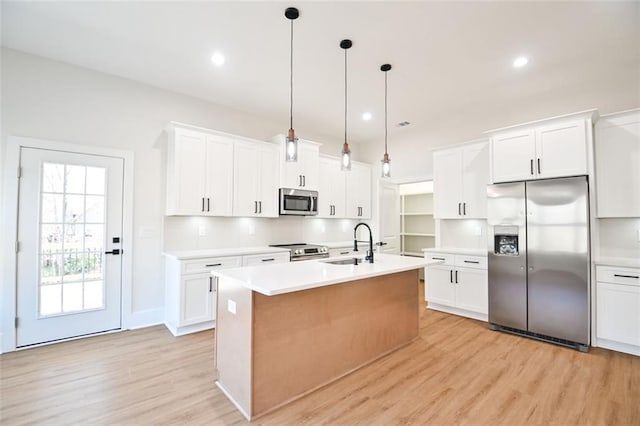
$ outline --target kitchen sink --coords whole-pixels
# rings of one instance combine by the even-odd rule
[[[328,260],[324,260],[321,262],[337,265],[357,265],[363,262],[363,258],[342,258],[344,259]]]

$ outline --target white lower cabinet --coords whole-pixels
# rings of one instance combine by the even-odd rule
[[[445,253],[427,252],[424,257],[431,260],[441,260],[443,263],[425,267],[425,298],[428,308],[486,321],[488,312],[488,296],[487,263],[486,257]]]
[[[597,346],[640,356],[640,269],[630,268],[618,268],[602,266],[596,266],[596,326]]]
[[[248,266],[252,266],[270,263],[278,263],[289,262],[289,253],[278,252],[253,255],[237,256],[214,257],[182,260],[172,256],[165,256],[165,326],[176,336],[201,331],[215,327],[217,298],[217,279],[210,274],[212,270]]]

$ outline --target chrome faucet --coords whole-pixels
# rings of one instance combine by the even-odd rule
[[[354,228],[354,251],[358,251],[357,229],[362,225],[363,225],[368,229],[369,233],[369,248],[364,259],[370,263],[374,263],[373,245],[373,241],[372,234],[370,227],[366,223],[360,222]]]

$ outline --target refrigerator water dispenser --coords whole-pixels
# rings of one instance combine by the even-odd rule
[[[494,226],[494,253],[498,255],[509,256],[519,256],[518,227],[508,226]]]

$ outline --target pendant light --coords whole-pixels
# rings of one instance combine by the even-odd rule
[[[352,47],[352,41],[348,39],[345,39],[340,42],[340,47],[344,49],[345,55],[344,59],[345,65],[344,71],[345,73],[345,114],[344,118],[345,122],[345,135],[343,147],[341,153],[341,170],[346,171],[351,170],[351,151],[348,144],[347,139],[347,74],[347,50]]]
[[[290,127],[285,142],[285,160],[288,162],[297,162],[298,156],[298,139],[295,134],[293,126],[293,21],[299,17],[299,9],[292,7],[290,7],[285,10],[285,17],[290,20],[291,24],[290,31]]]
[[[387,72],[393,67],[389,64],[383,64],[379,69],[384,72],[385,80],[385,93],[384,104],[385,126],[385,133],[384,135],[385,149],[383,158],[381,162],[382,168],[382,178],[391,177],[391,169],[390,158],[388,153],[387,128],[388,121],[387,116]]]

